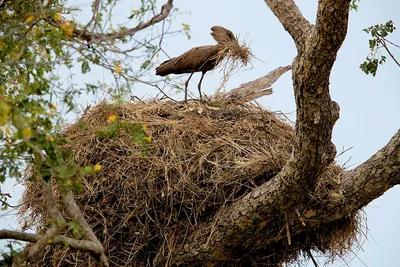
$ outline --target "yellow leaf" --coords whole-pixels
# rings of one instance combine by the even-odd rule
[[[50,105],[50,109],[56,111],[57,109],[57,105]]]
[[[115,67],[115,72],[117,73],[121,73],[121,65],[120,64],[116,64]]]
[[[108,122],[113,122],[117,120],[117,116],[116,115],[112,115],[108,117]]]
[[[65,31],[66,35],[71,36],[72,36],[73,32],[73,30],[74,30],[72,26],[70,27]]]
[[[70,24],[70,22],[66,20],[62,22],[61,29],[66,35],[71,36],[72,36],[74,30],[74,26]]]
[[[93,171],[96,172],[100,171],[102,169],[102,165],[98,164],[97,164],[93,166]]]
[[[46,136],[46,140],[50,142],[54,142],[54,137],[52,136]]]
[[[151,136],[148,136],[144,137],[144,140],[147,142],[151,142]]]
[[[27,23],[28,23],[32,22],[35,18],[36,17],[32,15],[28,17],[27,17],[25,21]]]
[[[28,138],[32,137],[32,130],[29,128],[24,128],[23,131],[23,136],[24,138]]]
[[[142,126],[144,131],[146,132],[147,128],[147,125],[144,125]]]
[[[55,13],[54,16],[55,21],[56,20],[60,20],[62,17],[60,13]]]
[[[12,129],[10,127],[6,127],[5,131],[8,136],[10,136],[12,133]]]
[[[0,99],[0,126],[4,126],[6,123],[8,119],[9,114],[11,110],[10,106],[8,104],[5,100]]]

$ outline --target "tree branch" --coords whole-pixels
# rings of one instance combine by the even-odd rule
[[[343,192],[345,192],[346,205],[344,207],[347,213],[353,212],[365,206],[373,200],[379,197],[389,189],[394,186],[400,183],[400,131],[399,129],[387,145],[379,151],[367,161],[345,175],[342,179]]]
[[[80,250],[87,251],[99,254],[101,253],[102,247],[90,241],[82,240],[78,240],[63,236],[57,235],[50,239],[44,239],[46,245],[55,245],[68,246],[74,249]],[[11,239],[34,243],[39,241],[39,240],[43,239],[43,236],[34,234],[15,231],[9,230],[0,230],[0,239]]]
[[[47,229],[45,233],[36,243],[29,247],[27,247],[27,252],[26,256],[24,260],[26,260],[32,257],[44,248],[47,244],[47,240],[51,240],[61,231],[66,227],[66,222],[64,218],[58,210],[54,197],[51,187],[51,181],[46,181],[42,178],[42,189],[44,198],[46,202],[48,212],[49,212],[50,219],[54,220],[52,226],[48,229]]]
[[[62,201],[65,208],[69,216],[73,219],[77,221],[81,225],[84,237],[88,239],[99,247],[101,247],[101,253],[98,253],[100,266],[108,267],[109,266],[107,258],[105,255],[104,250],[102,245],[93,232],[90,226],[87,222],[82,213],[76,202],[70,189],[66,188],[62,188],[59,186],[60,193],[62,197]]]
[[[228,92],[217,93],[212,97],[212,101],[216,101],[219,99],[224,99],[224,102],[228,100],[234,102],[249,102],[263,96],[272,94],[272,89],[269,87],[277,80],[286,72],[291,69],[291,66],[281,67],[277,68],[266,75],[255,80],[242,84],[237,88],[233,89]]]
[[[340,179],[341,180],[342,194],[339,201],[335,198],[331,199],[327,198],[327,202],[324,205],[325,209],[321,209],[321,205],[315,206],[312,205],[307,207],[307,211],[313,211],[314,215],[305,219],[300,218],[292,222],[291,229],[291,234],[296,235],[322,227],[327,224],[355,213],[368,204],[382,195],[388,190],[394,186],[400,184],[400,130],[391,138],[388,144],[376,153],[369,159],[351,171],[344,174]],[[273,242],[286,238],[284,234],[276,234],[264,237],[267,243],[269,239]]]
[[[293,0],[265,0],[265,3],[270,7],[272,11],[279,20],[284,27],[286,31],[290,34],[295,42],[297,49],[303,46],[306,39],[306,33],[312,30],[312,25],[305,19],[296,5]]]
[[[104,33],[90,32],[86,30],[86,26],[84,29],[79,29],[75,28],[73,31],[73,36],[84,39],[90,41],[104,41],[114,39],[119,39],[123,38],[127,36],[131,36],[138,32],[155,24],[162,21],[167,18],[171,11],[173,6],[173,0],[169,0],[166,4],[162,6],[160,13],[156,15],[147,21],[139,23],[136,27],[131,28],[123,30],[116,32],[108,33]],[[47,17],[45,20],[51,25],[58,28],[62,28],[62,24],[51,17]]]

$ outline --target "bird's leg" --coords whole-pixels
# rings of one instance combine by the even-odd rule
[[[206,72],[207,71],[203,71],[202,74],[201,78],[198,85],[198,89],[200,97],[200,100],[202,100],[202,99],[201,84],[204,76]]]
[[[192,72],[189,77],[185,83],[185,104],[187,101],[187,97],[188,95],[187,90],[189,82],[189,81],[194,73],[195,72]]]

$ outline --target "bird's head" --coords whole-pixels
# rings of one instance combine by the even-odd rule
[[[233,33],[229,30],[221,26],[213,26],[211,29],[211,34],[213,37],[218,43],[219,44],[224,45],[228,43],[229,42],[237,42],[237,40]]]

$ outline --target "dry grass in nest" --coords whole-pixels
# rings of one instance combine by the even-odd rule
[[[222,47],[217,55],[217,63],[225,59],[226,63],[224,69],[227,73],[231,73],[232,71],[240,66],[246,66],[251,60],[254,56],[251,51],[247,46],[245,41],[241,44],[235,41],[231,41],[225,43],[221,45]]]
[[[235,41],[232,41],[222,44],[222,48],[217,55],[217,62],[225,61],[222,68],[222,71],[224,75],[223,80],[216,92],[219,92],[225,85],[230,76],[234,73],[235,70],[243,66],[247,66],[247,64],[251,62],[251,60],[254,56],[251,51],[248,47],[245,40],[242,44]]]
[[[228,42],[223,45],[223,49],[219,52],[218,57],[223,58],[228,58],[228,61],[236,62],[240,61],[241,65],[246,66],[254,56],[251,51],[248,47],[245,41],[241,44],[235,41],[231,41],[229,42]]]
[[[111,266],[147,266],[156,258],[169,257],[176,246],[182,243],[187,235],[192,233],[197,223],[212,217],[221,206],[227,205],[273,177],[279,172],[291,154],[294,129],[273,113],[249,104],[240,106],[214,102],[212,107],[195,102],[187,104],[164,102],[147,102],[143,103],[116,105],[101,103],[85,114],[75,123],[65,128],[61,134],[72,141],[62,148],[72,152],[75,163],[79,166],[101,164],[103,168],[100,172],[80,177],[84,192],[76,194],[76,200],[95,233],[103,244]],[[27,182],[22,201],[24,205],[20,212],[27,227],[35,228],[37,232],[42,233],[48,225],[47,213],[39,185],[35,180]],[[32,259],[31,266],[94,266],[95,264],[86,253],[66,250],[61,247],[48,247],[39,255]],[[111,138],[100,137],[96,132],[110,125],[107,119],[115,114],[120,122],[145,124],[152,140],[145,150],[133,140],[129,133],[121,132],[118,136]],[[292,255],[299,254],[304,247],[300,246]],[[280,243],[271,251],[279,251]],[[35,169],[30,172],[35,175]]]

